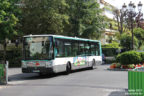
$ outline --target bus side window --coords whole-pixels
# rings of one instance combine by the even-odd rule
[[[100,48],[99,43],[96,43],[95,48],[96,46],[96,56],[99,56],[100,54],[100,50],[99,46]]]
[[[79,50],[78,45],[78,41],[73,41],[71,46],[72,48],[72,56],[77,56],[78,54],[78,50],[79,52],[78,48]]]
[[[65,57],[70,57],[72,55],[71,50],[71,43],[69,42],[64,42],[65,55]]]
[[[90,45],[91,44],[87,43],[85,45],[85,51],[86,55],[90,55],[91,54]]]
[[[79,48],[78,55],[80,55],[84,56],[85,54],[85,49],[84,42],[79,42]]]
[[[64,57],[64,45],[62,40],[56,40],[56,50],[55,48],[56,52],[56,57]]]
[[[96,51],[95,44],[92,43],[91,46],[91,53],[92,57],[94,55],[96,55]]]

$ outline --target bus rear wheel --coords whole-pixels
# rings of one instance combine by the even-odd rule
[[[67,76],[70,72],[71,74],[71,64],[69,62],[66,66],[66,74]]]
[[[92,64],[90,68],[90,69],[94,69],[96,65],[95,59],[94,61],[93,59]]]

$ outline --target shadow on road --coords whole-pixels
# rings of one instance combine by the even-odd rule
[[[108,96],[129,96],[128,93],[128,91],[126,90],[124,91],[115,91],[111,92]]]
[[[60,72],[62,73],[58,73],[46,74],[41,76],[37,73],[23,73],[12,75],[8,77],[9,82],[14,81],[28,80],[32,80],[43,79],[53,78],[56,77],[66,75],[65,72]],[[90,70],[89,68],[84,68],[86,69],[75,70],[70,73],[71,74],[79,72],[87,71],[91,71]]]

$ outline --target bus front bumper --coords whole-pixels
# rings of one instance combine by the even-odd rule
[[[25,73],[53,73],[53,69],[51,68],[38,67],[34,68],[33,67],[30,67],[26,68],[22,68],[22,72]]]

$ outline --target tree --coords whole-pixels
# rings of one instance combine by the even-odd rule
[[[64,28],[64,24],[68,24],[69,23],[68,21],[69,17],[66,13],[69,6],[66,4],[65,0],[24,0],[24,2],[23,2],[25,6],[22,9],[23,14],[22,21],[22,29],[25,35],[26,34],[63,34]]]
[[[122,12],[122,10],[115,9],[113,12],[114,15],[117,22],[118,30],[120,33],[121,34],[127,30],[127,27],[130,27],[125,25],[130,25],[125,23],[128,23],[126,18],[124,18],[126,14],[125,12]]]
[[[4,61],[6,61],[6,51],[7,39],[10,39],[14,37],[12,36],[16,36],[18,33],[16,29],[16,26],[18,22],[19,21],[17,16],[16,15],[17,11],[18,13],[17,8],[14,4],[17,2],[10,0],[12,1],[8,0],[0,0],[0,7],[1,5],[0,10],[0,40],[4,47]]]
[[[144,30],[141,28],[135,28],[134,31],[134,35],[138,40],[138,48],[140,48],[144,43],[143,44],[144,38]]]
[[[132,37],[130,33],[123,33],[120,38],[120,44],[126,51],[131,50],[131,45],[132,47],[131,43],[132,45]],[[134,37],[134,42],[135,50],[138,46],[138,41],[136,37]]]
[[[91,1],[79,0],[66,0],[70,7],[68,13],[70,18],[69,19],[70,23],[66,29],[65,29],[67,33],[66,34],[70,36],[74,36],[88,38],[98,39],[101,35],[102,31],[101,31],[104,27],[103,21],[103,17],[101,13],[102,11],[99,6],[99,5],[95,0]]]

